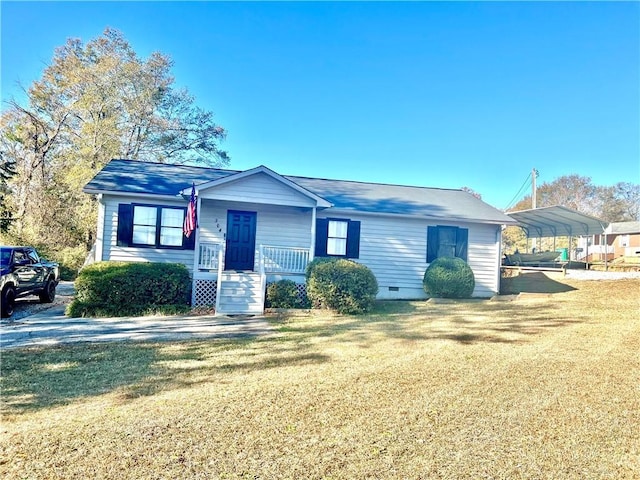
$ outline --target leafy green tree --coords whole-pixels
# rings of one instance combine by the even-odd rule
[[[0,153],[4,161],[14,166],[15,175],[2,181],[6,191],[1,218],[11,211],[11,225],[5,237],[54,249],[78,247],[81,243],[90,249],[96,222],[96,209],[93,199],[81,192],[82,187],[112,158],[124,158],[167,163],[191,163],[218,166],[229,164],[229,157],[219,146],[227,132],[215,123],[213,113],[197,106],[187,90],[176,88],[171,74],[172,62],[168,56],[155,51],[146,59],[140,59],[121,33],[107,28],[103,34],[85,44],[80,39],[70,39],[55,51],[50,65],[45,68],[41,77],[29,87],[25,104],[9,101],[0,125]]]
[[[599,196],[601,201],[600,208],[600,218],[612,222],[635,221],[640,221],[640,185],[627,182],[620,182],[612,186],[599,187]]]
[[[6,232],[10,224],[11,218],[10,212],[6,207],[6,196],[8,192],[8,188],[7,181],[16,174],[15,167],[15,161],[11,159],[5,160],[5,157],[0,150],[0,232]]]

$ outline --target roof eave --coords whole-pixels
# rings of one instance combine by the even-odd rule
[[[425,214],[415,214],[384,212],[374,212],[359,210],[351,208],[332,207],[331,212],[350,214],[357,213],[358,215],[373,216],[390,216],[396,218],[407,218],[450,222],[459,222],[498,225],[516,226],[519,224],[515,220],[509,219],[502,220],[496,219],[490,219],[474,218],[451,216],[437,216]]]
[[[165,199],[168,200],[178,200],[185,198],[181,195],[167,195],[147,193],[134,192],[107,190],[88,188],[84,187],[82,190],[83,193],[95,195],[122,196],[141,198]]]

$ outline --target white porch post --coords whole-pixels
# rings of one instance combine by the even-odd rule
[[[315,249],[316,229],[316,214],[317,206],[312,207],[312,216],[311,235],[311,239],[309,255],[309,262],[311,262],[314,258]]]

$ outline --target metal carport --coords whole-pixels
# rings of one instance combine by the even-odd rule
[[[519,226],[523,229],[528,238],[540,238],[586,236],[605,234],[608,223],[596,218],[562,206],[553,206],[506,213],[510,217],[517,221]]]
[[[507,213],[507,215],[513,218],[525,232],[529,238],[543,238],[563,236],[586,236],[602,234],[608,225],[608,223],[596,218],[562,206],[553,206]]]

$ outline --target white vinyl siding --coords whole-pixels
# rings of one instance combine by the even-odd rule
[[[203,199],[212,199],[229,201],[234,202],[248,202],[258,204],[263,204],[287,206],[302,206],[311,207],[315,205],[315,201],[263,172],[246,177],[202,191],[200,197]]]
[[[138,197],[103,196],[104,210],[104,223],[102,260],[137,262],[150,262],[181,263],[186,265],[191,272],[193,268],[194,250],[153,248],[147,247],[125,247],[117,245],[118,204],[123,203],[152,203],[164,206],[186,207],[187,202],[178,200],[149,200]]]
[[[426,258],[427,226],[448,225],[469,229],[468,263],[474,272],[476,284],[473,294],[476,297],[490,297],[498,291],[499,253],[499,241],[496,237],[498,226],[457,222],[429,221],[425,219],[417,219],[386,216],[347,214],[326,211],[326,216],[332,218],[342,217],[361,221],[360,246],[360,256],[356,261],[369,267],[377,278],[379,286],[378,298],[426,298],[422,285],[422,280],[427,267]],[[390,286],[395,291],[389,291]]]

